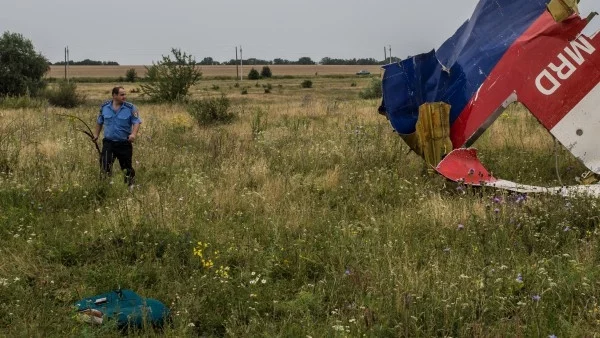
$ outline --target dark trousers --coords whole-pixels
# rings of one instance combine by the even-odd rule
[[[112,167],[115,158],[118,159],[121,170],[125,171],[125,183],[131,185],[134,183],[135,171],[132,166],[132,160],[133,148],[131,143],[127,141],[111,141],[104,138],[100,161],[101,168],[104,173],[110,176],[112,173]]]

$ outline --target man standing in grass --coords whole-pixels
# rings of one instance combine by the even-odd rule
[[[104,125],[104,135],[100,161],[102,171],[108,175],[111,175],[114,158],[118,158],[121,169],[125,171],[125,181],[131,190],[134,183],[135,171],[132,166],[133,143],[137,135],[141,121],[138,110],[136,106],[126,101],[126,93],[124,87],[113,87],[112,94],[112,99],[106,102],[101,105],[94,134],[94,142],[98,139],[100,132]]]

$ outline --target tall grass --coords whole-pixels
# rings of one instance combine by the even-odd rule
[[[533,195],[526,198],[492,190],[460,190],[440,178],[424,175],[422,160],[412,154],[376,111],[377,102],[356,99],[340,100],[332,110],[331,102],[341,89],[331,85],[328,92],[308,99],[300,88],[282,92],[286,99],[261,98],[233,102],[244,112],[232,124],[200,129],[182,106],[141,105],[143,123],[134,148],[134,160],[139,186],[130,194],[118,173],[110,180],[100,179],[94,146],[63,119],[37,109],[0,111],[0,135],[11,135],[12,169],[0,175],[0,336],[119,336],[109,328],[91,327],[73,320],[70,304],[84,297],[123,286],[164,302],[173,312],[173,323],[162,332],[149,330],[131,333],[140,336],[314,336],[591,336],[599,330],[600,310],[597,263],[600,258],[598,243],[599,203],[594,199]],[[552,139],[519,108],[514,108],[483,136],[478,145],[486,165],[501,177],[529,183],[555,184],[555,166],[546,159],[552,152]],[[563,151],[558,153],[561,173],[574,176],[581,167],[566,168],[576,162]],[[81,107],[71,113],[93,123],[96,112]],[[10,132],[10,125],[19,125],[17,134]],[[331,82],[347,88],[347,81]],[[202,250],[202,259],[193,249]]]

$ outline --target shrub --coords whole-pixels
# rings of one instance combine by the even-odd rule
[[[243,90],[242,88],[241,95],[247,95],[248,93],[248,91],[245,87]]]
[[[132,83],[136,81],[138,77],[137,70],[136,72],[135,68],[131,68],[126,71],[125,78],[127,82],[132,82]]]
[[[58,87],[54,89],[50,89],[46,91],[46,97],[51,105],[59,107],[68,108],[73,108],[79,106],[85,102],[85,96],[77,92],[77,85],[73,82],[69,82],[63,81],[58,83]]]
[[[224,95],[216,98],[207,98],[195,101],[189,104],[187,108],[188,113],[195,119],[200,126],[228,123],[232,121],[235,117],[235,113],[230,111],[230,100]]]
[[[260,75],[258,71],[256,69],[252,68],[248,74],[248,79],[251,80],[256,80],[260,79]]]
[[[36,96],[46,86],[42,76],[49,70],[48,60],[43,56],[35,51],[31,41],[24,38],[21,34],[6,32],[0,37],[0,96],[16,96],[29,95]]]
[[[263,67],[260,74],[263,78],[270,78],[272,77],[272,73],[270,67],[266,66],[263,66]]]
[[[351,85],[351,87],[356,87],[357,85],[357,83],[356,82],[352,82]]]
[[[305,80],[301,83],[301,87],[304,88],[312,88],[312,84],[313,84],[311,80]]]
[[[170,102],[178,100],[185,100],[189,94],[189,89],[200,80],[202,73],[196,69],[194,57],[174,48],[171,51],[174,57],[173,61],[170,56],[163,56],[163,60],[155,63],[150,67],[146,67],[147,71],[145,84],[141,85],[144,95],[148,95],[152,101],[159,102]]]
[[[363,99],[377,99],[382,97],[382,82],[380,79],[374,78],[369,85],[369,86],[359,93],[359,97]]]

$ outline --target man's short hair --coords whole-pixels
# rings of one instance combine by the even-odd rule
[[[119,94],[119,90],[122,89],[124,90],[124,87],[120,86],[117,86],[113,88],[112,91],[112,95],[117,95]]]

